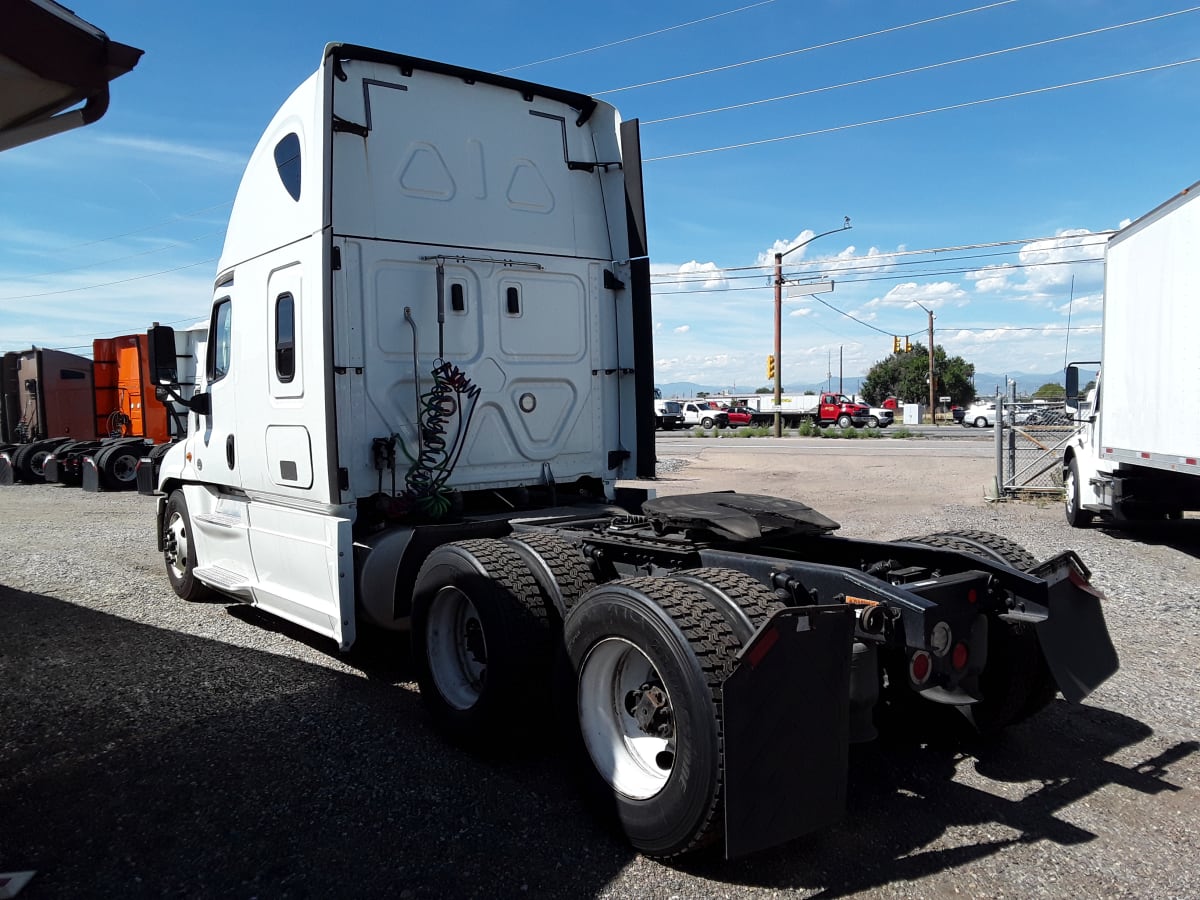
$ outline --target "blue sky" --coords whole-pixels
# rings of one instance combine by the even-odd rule
[[[1102,233],[1141,215],[1200,178],[1195,148],[1200,146],[1200,7],[1159,0],[926,0],[914,4],[873,0],[724,0],[586,5],[530,0],[462,0],[451,7],[363,2],[158,3],[75,0],[74,11],[118,40],[146,50],[137,68],[114,83],[111,109],[98,124],[0,154],[0,351],[38,345],[90,351],[91,338],[142,331],[153,321],[180,323],[205,317],[229,211],[246,158],[276,108],[317,65],[328,40],[361,43],[597,94],[641,121],[649,235],[655,286],[655,379],[752,388],[766,383],[765,358],[774,343],[769,273],[770,254],[851,220],[853,229],[816,239],[784,261],[791,281],[832,278],[834,291],[784,303],[782,368],[785,385],[822,381],[842,352],[846,376],[860,375],[891,351],[893,333],[925,342],[926,308],[935,311],[936,342],[988,372],[1049,372],[1098,353],[1102,270]]]

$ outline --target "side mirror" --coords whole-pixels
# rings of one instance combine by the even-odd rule
[[[155,385],[174,385],[178,381],[175,337],[173,327],[156,325],[148,329],[148,352],[151,377]]]
[[[201,392],[193,395],[186,403],[187,408],[198,414],[207,416],[211,414],[211,395],[205,392]]]
[[[1077,367],[1073,366],[1068,366],[1065,371],[1065,390],[1067,402],[1074,404],[1077,402],[1079,395],[1079,371]]]

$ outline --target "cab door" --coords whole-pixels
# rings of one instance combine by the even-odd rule
[[[206,380],[210,403],[209,412],[202,417],[195,452],[195,464],[204,483],[240,489],[242,481],[239,465],[239,448],[236,436],[239,370],[234,357],[234,305],[232,295],[223,295],[216,299],[211,316],[206,370]]]

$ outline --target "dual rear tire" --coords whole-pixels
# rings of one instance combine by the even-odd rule
[[[591,791],[601,806],[612,811],[631,843],[647,855],[669,857],[706,845],[722,833],[723,776],[721,686],[734,667],[737,653],[765,618],[782,604],[763,585],[740,573],[718,569],[690,570],[671,577],[630,578],[597,585],[581,550],[553,536],[519,534],[509,539],[464,541],[440,546],[431,553],[416,578],[412,623],[417,679],[433,720],[454,737],[476,745],[547,730],[568,734],[585,764]],[[545,698],[554,693],[561,699],[559,717],[550,716]]]

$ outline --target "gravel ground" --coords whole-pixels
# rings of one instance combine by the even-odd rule
[[[54,486],[0,488],[0,723],[0,871],[37,870],[20,898],[99,896],[680,897],[1200,897],[1199,743],[1200,519],[1154,534],[1070,530],[1056,503],[983,503],[976,483],[918,504],[864,501],[862,491],[898,491],[895,473],[837,455],[798,461],[775,493],[798,495],[845,522],[841,533],[890,538],[954,529],[996,530],[1042,556],[1077,549],[1109,598],[1105,611],[1123,669],[1080,707],[1059,702],[993,743],[890,738],[852,751],[848,816],[838,827],[732,864],[710,858],[665,865],[633,854],[579,798],[571,767],[553,755],[532,717],[529,748],[485,758],[449,746],[431,728],[416,695],[403,641],[375,637],[342,656],[329,643],[244,607],[180,602],[171,593],[153,544],[153,501],[132,494],[93,495]],[[661,492],[747,486],[744,464],[727,468],[706,449],[706,460],[663,460]],[[927,485],[947,463],[910,460],[904,462],[907,483]],[[843,484],[850,465],[858,474],[853,497]]]

